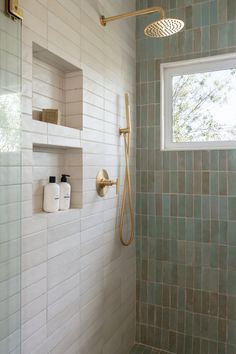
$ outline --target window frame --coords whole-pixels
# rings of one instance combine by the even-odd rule
[[[226,54],[181,61],[161,63],[160,65],[161,93],[160,101],[161,109],[161,120],[160,124],[161,140],[161,150],[165,151],[188,150],[209,150],[232,149],[236,149],[236,141],[222,141],[200,142],[172,142],[172,135],[173,120],[172,111],[172,77],[174,76],[208,72],[212,71],[236,68],[236,53],[229,53],[231,54]]]

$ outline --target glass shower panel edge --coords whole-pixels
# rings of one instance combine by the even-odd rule
[[[20,354],[21,340],[21,299],[20,295],[21,287],[21,178],[21,78],[21,21],[14,21],[4,13],[5,4],[5,0],[0,0],[0,354]]]

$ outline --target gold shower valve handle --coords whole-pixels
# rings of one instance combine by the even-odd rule
[[[116,181],[107,179],[101,179],[100,182],[99,181],[101,187],[110,186],[117,185],[118,183],[118,179],[117,177]]]
[[[119,181],[118,177],[114,182],[114,180],[110,180],[108,174],[106,170],[102,169],[98,172],[96,179],[96,189],[99,196],[104,197],[108,190],[108,187],[115,185],[116,185],[116,194],[118,194],[119,186]]]

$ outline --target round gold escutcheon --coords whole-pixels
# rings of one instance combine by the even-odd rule
[[[100,197],[104,197],[107,192],[109,187],[101,184],[101,181],[110,179],[109,178],[109,176],[106,170],[105,169],[101,169],[98,173],[96,177],[96,188],[97,192]]]

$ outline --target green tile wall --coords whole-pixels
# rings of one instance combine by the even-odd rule
[[[164,6],[168,15],[183,19],[186,25],[184,31],[170,38],[154,39],[144,38],[143,27],[156,15],[139,17],[137,21],[137,189],[136,230],[137,252],[137,342],[175,354],[236,354],[236,151],[210,151],[160,152],[160,63],[213,55],[236,51],[236,0],[137,0],[137,9],[149,6]]]

